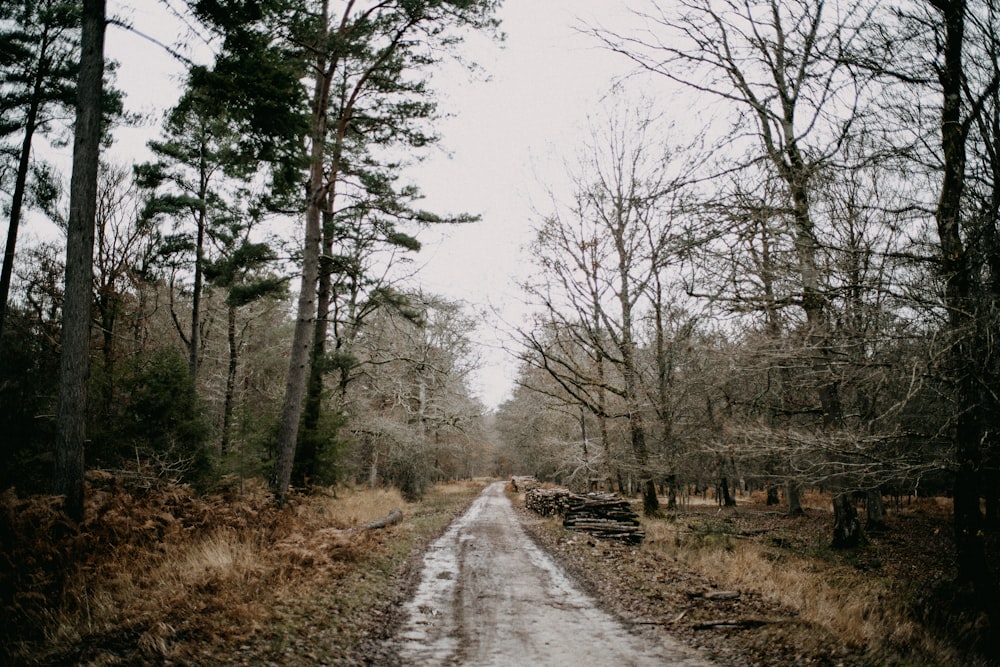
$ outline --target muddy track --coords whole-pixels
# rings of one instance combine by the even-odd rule
[[[494,483],[426,550],[420,583],[413,598],[405,604],[402,627],[392,644],[401,664],[426,666],[555,665],[613,664],[622,666],[671,665],[693,667],[711,664],[680,643],[635,633],[601,609],[527,536],[503,490],[503,483]]]

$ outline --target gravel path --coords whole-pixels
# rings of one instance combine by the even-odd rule
[[[711,664],[677,642],[660,639],[655,643],[642,634],[632,632],[594,604],[524,532],[500,482],[488,486],[467,512],[430,546],[424,558],[420,586],[404,610],[405,623],[396,639],[396,649],[403,665],[426,666],[487,666],[532,665],[537,667],[586,665],[707,667]]]

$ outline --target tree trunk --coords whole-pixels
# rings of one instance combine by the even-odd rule
[[[980,504],[983,425],[980,421],[981,396],[979,392],[980,370],[976,361],[983,351],[974,348],[975,313],[972,295],[973,276],[961,229],[962,201],[965,182],[967,129],[962,117],[965,76],[962,58],[966,4],[964,0],[935,0],[931,3],[941,12],[945,35],[942,44],[943,63],[938,72],[942,90],[941,130],[944,173],[935,216],[940,244],[941,269],[945,279],[945,302],[948,312],[948,328],[952,338],[950,362],[955,384],[956,404],[962,408],[956,418],[955,441],[956,470],[953,487],[954,511],[954,534],[960,581],[972,584],[979,602],[988,613],[994,627],[1000,627],[1000,604],[997,585],[986,556],[985,523]]]
[[[732,495],[730,488],[728,477],[724,475],[720,477],[720,491],[721,491],[719,500],[721,505],[725,507],[736,507],[736,502]]]
[[[832,547],[837,548],[854,548],[860,544],[862,536],[861,525],[852,496],[848,493],[839,493],[834,496],[833,502],[834,512],[834,523]]]
[[[58,406],[53,491],[65,498],[65,508],[69,516],[78,521],[83,517],[85,461],[84,452],[92,293],[94,231],[101,132],[104,58],[105,0],[83,0],[80,65],[67,242]]]
[[[880,533],[888,531],[888,524],[886,518],[885,506],[883,500],[881,490],[877,489],[869,489],[866,494],[866,519],[865,530],[870,533]]]
[[[201,194],[202,200],[202,209],[199,214],[196,233],[194,276],[191,317],[191,327],[189,339],[189,372],[192,378],[196,378],[198,369],[200,340],[200,317],[203,286],[204,258],[204,243],[206,216],[204,199],[208,188],[203,185]]]
[[[309,367],[310,354],[313,342],[321,236],[321,212],[328,195],[324,164],[330,79],[323,68],[318,68],[316,75],[310,136],[310,175],[305,216],[304,241],[300,292],[279,433],[277,457],[272,474],[271,483],[278,505],[282,507],[287,500],[295,456],[295,452]]]
[[[297,476],[303,479],[315,476],[317,472],[320,449],[318,428],[322,407],[326,361],[326,352],[332,296],[332,253],[334,237],[333,233],[332,198],[328,196],[326,209],[322,212],[322,236],[318,283],[316,316],[307,388],[300,432],[301,450],[299,458],[296,462]]]
[[[789,480],[786,485],[786,494],[788,502],[788,512],[789,516],[795,517],[804,515],[804,511],[801,504],[801,499],[802,491],[800,483],[796,480]]]
[[[238,344],[236,336],[236,319],[237,307],[230,305],[227,310],[227,337],[229,352],[229,359],[224,404],[222,434],[220,448],[220,454],[224,457],[230,449],[232,425],[235,402],[235,390],[238,367]]]
[[[309,363],[309,355],[312,342],[315,294],[316,290],[317,264],[319,252],[319,213],[317,204],[310,202],[306,214],[303,259],[303,267],[297,317],[294,331],[278,440],[278,452],[271,482],[279,507],[286,503],[290,484]],[[316,169],[322,174],[322,164]]]
[[[645,516],[655,516],[659,514],[660,506],[655,484],[651,478],[647,478],[643,483],[643,512]]]
[[[676,474],[671,474],[666,477],[667,495],[667,510],[670,512],[676,512],[678,507],[677,492],[677,481]]]

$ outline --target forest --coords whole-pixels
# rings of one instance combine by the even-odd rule
[[[579,24],[595,47],[635,68],[613,90],[566,162],[570,193],[555,192],[539,208],[522,261],[533,267],[519,294],[531,316],[506,325],[518,380],[509,398],[493,411],[476,399],[469,380],[478,363],[477,314],[467,305],[424,290],[410,270],[424,228],[479,223],[478,213],[423,210],[419,183],[408,183],[406,167],[441,140],[434,123],[449,110],[428,79],[437,65],[462,56],[463,39],[474,33],[502,41],[499,0],[190,0],[164,3],[190,32],[175,45],[150,44],[185,65],[186,76],[143,162],[114,165],[103,158],[120,129],[139,123],[103,49],[106,31],[132,29],[100,0],[32,0],[0,6],[0,200],[8,225],[0,287],[0,475],[9,525],[23,499],[56,497],[71,533],[107,480],[146,492],[180,484],[203,497],[265,486],[276,511],[344,484],[393,489],[416,503],[439,482],[525,473],[581,492],[603,490],[638,499],[647,519],[670,518],[692,498],[709,494],[725,509],[755,491],[788,516],[800,516],[807,493],[829,497],[831,547],[848,551],[890,529],[886,509],[908,498],[945,498],[949,503],[953,581],[992,628],[1000,622],[997,551],[1000,501],[1000,16],[992,0],[745,0],[652,0],[629,4],[632,28]],[[58,239],[17,244],[29,216],[58,227]],[[212,54],[204,63],[185,51],[194,40]]]

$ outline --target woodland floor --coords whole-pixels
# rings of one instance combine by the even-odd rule
[[[524,528],[604,606],[626,622],[639,626],[653,626],[699,650],[720,665],[811,665],[824,666],[998,664],[983,657],[977,649],[984,639],[981,617],[967,613],[961,593],[951,586],[954,571],[949,512],[932,499],[891,513],[889,532],[868,536],[863,547],[845,552],[828,548],[832,534],[832,512],[814,506],[803,517],[790,518],[780,510],[743,498],[735,508],[722,509],[712,502],[692,503],[672,517],[674,548],[631,547],[565,531],[557,520],[541,519],[521,506]],[[760,553],[780,564],[785,558],[807,559],[809,569],[847,589],[859,589],[875,582],[879,599],[871,600],[872,608],[890,607],[904,620],[896,627],[884,627],[879,641],[871,641],[832,619],[829,624],[804,618],[801,612],[769,591],[768,581],[733,591],[704,567],[685,565],[685,554],[695,549],[733,552],[738,542],[755,542]],[[714,599],[710,593],[724,590],[739,594],[734,599]],[[936,645],[938,651],[925,650],[923,643]],[[930,641],[914,642],[912,637],[922,635]]]
[[[274,512],[265,496],[203,501],[180,489],[141,496],[107,484],[93,494],[87,532],[62,542],[40,539],[60,532],[58,515],[45,502],[2,496],[0,506],[0,663],[15,665],[277,665],[401,665],[393,646],[394,634],[404,622],[402,608],[419,583],[422,552],[484,487],[482,482],[435,489],[422,503],[403,504],[404,522],[382,531],[356,531],[350,527],[384,515],[399,499],[388,498],[364,510],[344,510],[341,499],[303,498],[291,511]],[[871,536],[860,549],[840,553],[829,548],[832,521],[822,498],[807,506],[806,517],[792,518],[743,496],[735,508],[721,510],[712,502],[689,504],[672,518],[644,522],[648,537],[641,547],[625,546],[565,530],[558,519],[543,519],[523,509],[523,496],[509,494],[529,535],[558,561],[601,606],[635,629],[676,637],[720,665],[990,665],[977,651],[988,634],[981,617],[970,612],[962,590],[954,588],[949,504],[931,500],[905,505],[889,514],[890,532]],[[765,575],[734,580],[762,562],[780,575],[795,569],[846,594],[825,617],[811,590],[782,597]],[[838,606],[854,605],[861,597],[867,630],[838,619]],[[731,599],[712,599],[712,590],[738,593]],[[357,515],[353,523],[331,518]]]

